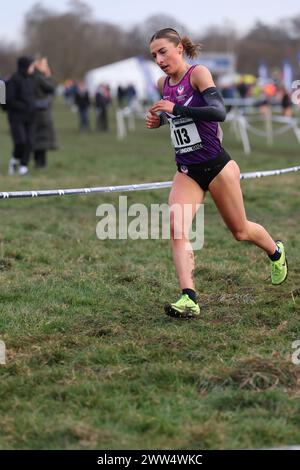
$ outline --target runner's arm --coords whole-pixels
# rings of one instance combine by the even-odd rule
[[[225,120],[226,116],[226,111],[222,96],[218,89],[216,88],[210,72],[205,66],[196,66],[191,75],[191,85],[201,93],[207,105],[208,106],[196,107],[181,106],[177,104],[174,106],[173,113],[176,116],[191,117],[196,120],[220,122]]]

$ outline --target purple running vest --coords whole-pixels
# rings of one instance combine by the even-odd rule
[[[217,122],[194,121],[191,117],[180,117],[166,113],[170,125],[171,135],[171,139],[175,149],[175,158],[177,163],[186,165],[205,162],[215,158],[219,154],[222,149],[220,138],[222,130]],[[163,99],[168,100],[172,102],[183,106],[196,107],[208,106],[201,93],[192,87],[190,81],[190,76],[196,65],[190,67],[181,80],[175,85],[169,85],[170,78],[166,77],[163,88]]]

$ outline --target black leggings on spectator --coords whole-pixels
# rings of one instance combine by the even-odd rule
[[[23,166],[27,166],[29,161],[30,153],[30,147],[26,144],[25,143],[23,144],[19,143],[21,144],[16,144],[14,147],[14,153],[13,151],[14,158],[18,159],[20,161],[20,165]]]
[[[36,150],[34,151],[34,155],[35,167],[37,168],[41,168],[46,167],[46,150]]]

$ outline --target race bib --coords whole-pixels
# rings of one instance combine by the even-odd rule
[[[176,154],[182,154],[194,151],[202,148],[202,141],[197,128],[192,118],[184,117],[176,117],[174,118],[168,118],[170,125],[171,137],[172,143],[175,149]]]

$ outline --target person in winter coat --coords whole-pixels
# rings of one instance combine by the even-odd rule
[[[35,83],[30,72],[30,66],[33,60],[28,57],[23,56],[18,58],[17,63],[17,70],[6,83],[6,107],[12,140],[14,145],[13,154],[12,158],[10,159],[8,172],[11,176],[17,171],[17,167],[19,167],[18,171],[20,175],[25,175],[28,171],[28,164],[30,156],[34,143],[35,117]]]
[[[75,96],[75,105],[77,106],[79,118],[79,127],[80,131],[86,131],[90,130],[89,117],[90,97],[85,85],[84,81],[80,81],[77,87],[77,88]]]
[[[52,103],[56,88],[54,80],[52,78],[50,69],[46,58],[43,57],[38,59],[34,62],[33,78],[35,82],[35,99],[36,115],[35,130],[34,153],[35,168],[45,168],[47,165],[47,151],[57,149],[56,135],[54,127],[52,112]]]
[[[104,84],[100,84],[95,95],[96,120],[96,129],[99,131],[108,131],[108,114],[107,109],[109,104],[111,100],[110,94],[108,89]]]

